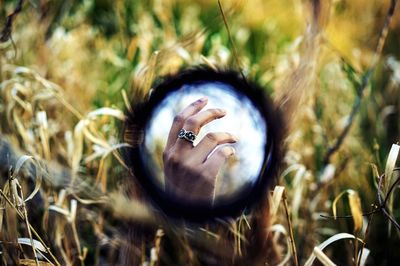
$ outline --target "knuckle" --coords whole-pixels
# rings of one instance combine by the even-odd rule
[[[187,126],[196,127],[198,123],[197,119],[194,117],[190,117],[186,120],[186,124]]]
[[[195,107],[199,105],[202,101],[200,100],[198,100],[190,104],[190,106]]]
[[[168,164],[170,164],[172,166],[177,166],[181,164],[180,158],[175,154],[168,154],[167,156],[167,160]]]
[[[224,112],[222,109],[211,109],[209,110],[212,116],[215,117],[219,117],[223,116]]]
[[[218,150],[218,152],[221,156],[226,157],[228,157],[234,153],[234,149],[231,147],[226,146]]]
[[[218,109],[209,109],[210,114],[214,117],[214,116],[218,116],[219,114],[219,113]]]
[[[213,142],[217,142],[218,140],[218,135],[215,133],[211,132],[207,134],[206,137],[209,141]]]
[[[197,172],[197,168],[195,166],[188,163],[184,163],[182,166],[185,170],[187,173],[194,174]]]
[[[226,153],[226,149],[224,148],[220,148],[220,150],[219,148],[217,152],[219,156],[225,157]]]
[[[234,136],[230,133],[225,133],[227,132],[223,133],[225,139],[230,140],[234,139]]]
[[[177,114],[174,118],[174,123],[183,123],[185,121],[185,117],[181,114]]]

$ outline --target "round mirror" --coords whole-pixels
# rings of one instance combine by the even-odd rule
[[[138,104],[126,125],[124,135],[125,141],[134,144],[126,156],[136,178],[152,199],[166,212],[176,216],[205,218],[220,215],[234,215],[241,211],[262,194],[273,175],[274,170],[276,135],[272,121],[274,115],[272,106],[259,88],[240,77],[237,73],[216,71],[208,69],[197,69],[184,72],[165,80],[155,87],[147,102]]]

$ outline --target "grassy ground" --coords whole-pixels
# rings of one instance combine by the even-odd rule
[[[0,116],[2,189],[0,223],[2,263],[14,264],[21,258],[20,263],[34,263],[30,237],[42,243],[35,253],[41,253],[54,263],[55,259],[64,263],[89,265],[116,262],[123,232],[117,229],[122,221],[133,220],[154,223],[146,208],[137,202],[130,202],[124,194],[124,182],[128,177],[117,151],[121,147],[119,130],[127,100],[137,101],[149,90],[154,79],[188,66],[206,63],[238,69],[238,62],[245,75],[259,83],[275,99],[286,93],[299,96],[287,141],[288,149],[280,183],[285,189],[291,222],[291,229],[287,224],[284,207],[278,210],[274,228],[284,257],[289,250],[284,240],[292,228],[299,264],[304,264],[313,252],[314,247],[330,237],[344,232],[360,238],[361,242],[341,240],[323,251],[331,260],[339,264],[353,264],[363,245],[371,265],[390,265],[399,260],[398,250],[400,231],[387,217],[400,221],[397,185],[389,194],[389,186],[399,178],[396,147],[391,146],[399,141],[400,109],[400,19],[398,6],[392,17],[388,13],[394,1],[362,0],[345,1],[237,0],[221,1],[231,35],[227,31],[217,1],[206,0],[100,1],[0,1],[0,27],[6,26],[6,17],[22,2],[22,10],[14,16],[9,35],[2,33],[0,45]],[[383,198],[388,197],[386,216],[377,198],[380,179],[384,184],[381,193]],[[353,215],[347,218],[325,218],[320,215],[331,216],[336,212],[338,216]],[[146,248],[157,247],[160,233]],[[149,255],[143,252],[143,261],[150,261]],[[390,26],[385,26],[391,17]]]

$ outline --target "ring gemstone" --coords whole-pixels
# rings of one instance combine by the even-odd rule
[[[190,131],[186,131],[185,129],[182,129],[179,131],[178,138],[187,140],[188,141],[193,143],[196,138],[196,134],[195,136],[194,132]]]

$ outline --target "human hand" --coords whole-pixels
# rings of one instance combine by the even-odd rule
[[[174,194],[183,199],[212,203],[214,194],[216,177],[220,169],[228,158],[235,153],[234,147],[225,145],[220,147],[221,144],[237,142],[237,138],[232,134],[225,132],[209,132],[195,147],[191,141],[177,137],[181,129],[193,132],[196,136],[203,126],[210,122],[225,116],[226,111],[219,109],[210,109],[201,111],[206,105],[208,100],[205,96],[189,105],[176,116],[171,127],[163,156],[165,179],[165,188],[167,192]]]

